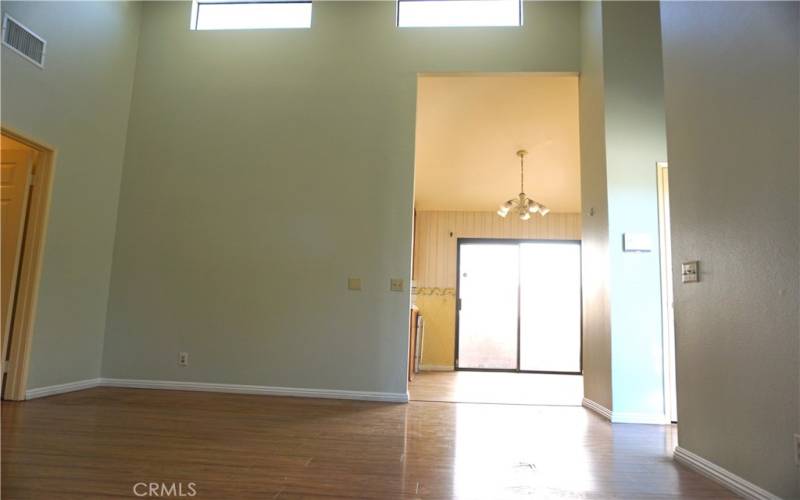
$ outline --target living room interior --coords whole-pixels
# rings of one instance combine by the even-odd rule
[[[11,498],[199,497],[226,498],[800,498],[800,21],[799,2],[633,2],[457,0],[192,2],[4,2],[0,84],[2,187],[2,497]]]

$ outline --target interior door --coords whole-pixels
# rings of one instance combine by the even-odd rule
[[[0,261],[2,266],[0,270],[0,291],[1,297],[0,322],[2,326],[2,362],[5,362],[9,338],[11,316],[22,248],[22,244],[25,221],[33,161],[33,152],[24,150],[7,149],[0,152],[0,210],[2,242]]]
[[[520,371],[572,373],[581,373],[581,332],[582,328],[581,297],[581,265],[580,244],[576,242],[522,242],[519,248],[520,272]]]
[[[508,370],[516,370],[518,363],[518,327],[519,253],[517,243],[494,243],[460,242],[458,249],[459,253],[457,351],[456,368]]]

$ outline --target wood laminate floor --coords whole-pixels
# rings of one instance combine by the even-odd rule
[[[553,405],[580,406],[583,398],[583,377],[579,375],[562,375],[500,372],[451,371],[447,372],[423,372],[415,374],[414,380],[409,384],[409,396],[412,401],[426,401],[537,405]]]
[[[401,404],[114,388],[98,388],[24,402],[2,402],[2,499],[132,498],[136,482],[181,483],[184,494],[196,490],[195,498],[214,499],[370,498],[493,499],[543,498],[600,499],[734,498],[727,490],[670,460],[676,434],[673,426],[611,424],[582,408],[508,405],[414,402]]]

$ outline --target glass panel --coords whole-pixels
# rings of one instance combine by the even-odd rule
[[[197,20],[195,26],[196,30],[255,29],[282,28],[310,28],[312,3],[288,3],[276,2],[254,3],[230,3],[208,4],[199,2],[196,7]]]
[[[521,7],[520,0],[399,0],[398,7],[398,27],[445,27],[496,26],[521,26]]]
[[[459,312],[459,343],[458,364],[459,368],[517,369],[518,295],[519,250],[517,244],[460,244],[460,271],[459,296],[461,300],[461,308]]]
[[[538,242],[520,244],[520,278],[521,282],[520,297],[521,310],[520,323],[520,369],[531,371],[580,372],[581,338],[581,290],[580,267],[580,245],[576,243]]]

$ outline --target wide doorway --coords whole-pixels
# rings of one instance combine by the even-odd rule
[[[496,371],[581,375],[581,293],[580,242],[545,240],[495,240],[475,238],[458,239],[457,258],[455,369],[459,370]]]

